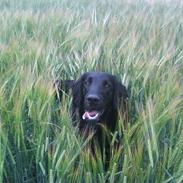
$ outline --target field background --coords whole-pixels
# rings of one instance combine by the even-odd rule
[[[154,3],[142,0],[136,1],[102,0],[98,1],[74,0],[34,0],[30,1],[26,0],[13,1],[7,0],[0,0],[0,7],[0,182],[16,183],[45,182],[81,182],[85,183],[104,182],[126,182],[179,183],[183,182],[183,6],[178,0],[165,3],[159,1]],[[117,75],[127,87],[130,95],[129,103],[130,119],[128,129],[124,130],[123,142],[119,151],[112,150],[110,165],[108,171],[104,170],[100,154],[94,160],[85,147],[90,139],[84,141],[77,136],[69,115],[70,97],[65,95],[62,105],[55,105],[53,83],[55,79],[71,79],[78,78],[84,71],[96,70],[105,71]],[[119,119],[119,130],[123,128],[123,120]]]

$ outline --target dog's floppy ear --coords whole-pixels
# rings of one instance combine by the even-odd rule
[[[80,118],[80,113],[83,109],[83,102],[84,100],[83,91],[84,93],[83,88],[83,84],[86,77],[86,73],[84,74],[76,81],[75,82],[72,87],[72,93],[73,97],[72,104],[72,117],[73,121],[75,121]]]
[[[76,80],[72,87],[73,99],[73,107],[78,108],[82,106],[83,100],[83,83],[86,77],[87,73],[83,74],[78,80]]]
[[[75,80],[64,80],[66,81],[60,80],[56,80],[54,83],[55,92],[55,96],[58,101],[61,102],[62,97],[63,93],[64,93],[68,94],[70,89],[72,89],[75,83]]]
[[[114,103],[115,107],[119,108],[120,106],[124,104],[124,102],[127,102],[128,98],[128,93],[126,88],[120,81],[119,82],[115,76],[114,78]]]
[[[114,81],[115,84],[114,91],[115,89],[114,94],[114,106],[118,109],[116,110],[120,110],[124,120],[124,127],[127,128],[128,120],[129,116],[128,118],[128,93],[126,88],[121,82],[116,79],[118,78],[115,78]]]

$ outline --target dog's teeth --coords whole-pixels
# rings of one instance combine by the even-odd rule
[[[85,120],[87,115],[87,113],[85,112],[82,117],[83,120]]]
[[[89,119],[91,119],[92,120],[97,118],[98,117],[98,113],[94,116],[90,116],[89,114]]]
[[[90,120],[94,120],[98,117],[99,113],[96,112],[95,116],[94,114],[93,116],[92,112],[85,112],[82,117],[83,120],[89,119]]]
[[[84,116],[83,114],[82,119],[85,120],[86,118],[85,114]]]

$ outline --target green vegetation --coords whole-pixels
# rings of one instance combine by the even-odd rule
[[[183,5],[174,3],[165,4],[161,3],[149,4],[142,0],[131,3],[115,0],[104,1],[64,0],[31,0],[33,1],[23,0],[18,1],[2,0],[0,4],[0,124],[0,182],[22,183],[37,182],[85,182],[89,183],[104,182],[108,179],[110,183],[115,182],[158,182],[175,182],[179,183],[183,182],[183,55]],[[53,81],[58,78],[67,79],[78,78],[82,72],[96,70],[109,72],[118,76],[128,88],[130,95],[129,105],[130,121],[128,129],[124,130],[123,142],[120,149],[112,152],[109,170],[105,171],[102,162],[100,153],[98,153],[97,159],[93,158],[86,147],[90,139],[84,141],[77,136],[76,130],[72,125],[69,113],[70,97],[65,96],[61,106],[55,105],[54,98]],[[119,130],[123,127],[121,118],[119,124]]]

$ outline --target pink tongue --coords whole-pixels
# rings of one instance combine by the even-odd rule
[[[94,118],[98,116],[98,112],[97,111],[93,111],[89,112],[87,111],[83,114],[82,118],[85,119],[96,119]]]
[[[93,117],[98,113],[95,111],[91,111],[93,112],[88,112],[88,114],[89,116]]]

